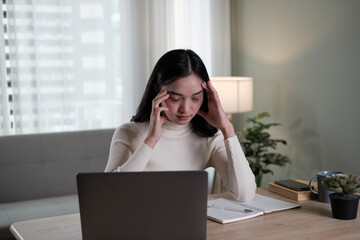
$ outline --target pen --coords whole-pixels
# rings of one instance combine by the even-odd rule
[[[253,212],[252,210],[248,209],[242,209],[229,207],[218,205],[213,204],[209,203],[208,206],[210,208],[214,208],[222,210],[233,211],[241,212],[246,213]]]

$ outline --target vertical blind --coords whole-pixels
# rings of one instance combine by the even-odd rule
[[[219,1],[202,0],[198,1],[155,0],[151,1],[124,0],[2,0],[1,15],[0,62],[1,66],[0,83],[0,135],[77,130],[115,127],[129,120],[136,109],[152,67],[161,55],[172,48],[192,48],[202,57],[210,73],[230,74],[230,65],[217,70],[220,65],[229,61],[229,33],[224,33],[223,27],[229,25],[229,10],[227,1],[221,4],[223,19],[212,26],[211,12],[216,10]],[[210,39],[219,30],[224,37],[215,42]],[[223,41],[223,50],[218,47]],[[215,45],[217,50],[211,51]]]
[[[105,116],[112,115],[111,121],[121,122],[121,114],[116,111],[121,108],[121,95],[116,99],[111,99],[113,87],[117,80],[112,68],[112,64],[106,64],[112,60],[109,56],[114,56],[112,47],[116,31],[116,22],[112,21],[116,15],[109,1],[85,1],[81,2],[70,0],[7,0],[3,14],[6,67],[5,78],[8,103],[1,111],[9,113],[8,123],[3,119],[3,124],[10,124],[10,128],[4,133],[22,133],[73,130],[90,128],[94,127],[99,128],[111,125]],[[3,131],[7,129],[2,127]]]

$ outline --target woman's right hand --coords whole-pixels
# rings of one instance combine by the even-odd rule
[[[162,135],[162,126],[166,119],[167,119],[165,115],[160,113],[168,110],[168,108],[161,106],[161,103],[168,98],[169,98],[169,94],[165,88],[164,87],[154,99],[153,98],[152,105],[152,109],[150,117],[149,130],[148,134],[144,141],[144,143],[148,145],[149,147],[154,148],[156,144],[160,139]]]

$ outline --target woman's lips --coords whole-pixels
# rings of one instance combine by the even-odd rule
[[[189,119],[189,116],[177,116],[178,119],[182,121],[185,121]]]

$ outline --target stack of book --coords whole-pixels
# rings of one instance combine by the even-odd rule
[[[301,191],[297,191],[287,188],[283,187],[272,182],[271,183],[270,181],[268,190],[279,194],[281,195],[297,201],[303,201],[305,200],[316,199],[318,196],[310,191],[311,190]],[[308,181],[298,180],[296,180],[296,181],[308,184]],[[317,187],[315,185],[314,186],[313,184],[313,189]]]

